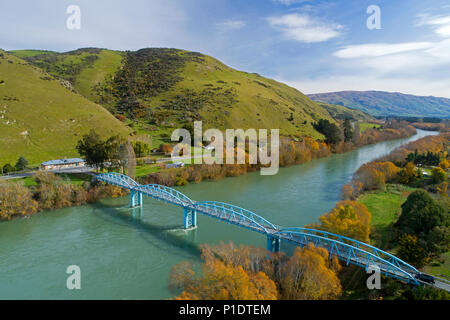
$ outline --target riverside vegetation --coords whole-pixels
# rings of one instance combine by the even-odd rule
[[[383,278],[383,286],[381,290],[368,290],[365,285],[367,274],[355,266],[341,266],[336,259],[328,260],[328,253],[325,249],[312,246],[296,248],[292,257],[287,257],[284,253],[268,254],[264,249],[245,246],[237,247],[231,244],[215,246],[202,246],[203,272],[197,276],[188,263],[182,263],[172,268],[170,288],[181,291],[174,299],[352,299],[356,298],[377,299],[450,299],[450,294],[444,291],[426,287],[412,288],[393,279]],[[437,136],[429,136],[400,147],[384,158],[364,165],[356,172],[353,181],[343,188],[343,196],[347,199],[337,203],[334,209],[320,217],[319,222],[306,227],[324,230],[360,240],[367,243],[375,242],[380,246],[372,222],[373,216],[364,202],[357,199],[367,191],[384,189],[387,182],[394,182],[417,187],[425,187],[436,195],[432,196],[423,189],[412,192],[401,207],[401,214],[396,222],[392,221],[393,235],[389,242],[381,245],[384,250],[393,250],[402,258],[419,267],[429,262],[430,258],[449,251],[450,245],[450,222],[448,200],[446,186],[446,175],[437,179],[433,177],[425,179],[407,160],[420,159],[438,161],[439,166],[436,172],[448,169],[448,149],[450,144],[448,132]]]

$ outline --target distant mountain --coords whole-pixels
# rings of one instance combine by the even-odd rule
[[[387,115],[402,116],[431,117],[439,117],[446,118],[450,117],[450,99],[430,96],[418,96],[406,94],[385,92],[381,91],[344,91],[338,92],[312,94],[308,95],[312,100],[339,105],[361,110],[375,116],[389,116]]]

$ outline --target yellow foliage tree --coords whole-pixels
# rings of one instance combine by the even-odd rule
[[[32,198],[32,194],[30,190],[26,187],[21,184],[17,183],[7,183],[3,184],[0,184],[0,219],[10,219],[17,214],[22,216],[32,214],[36,212],[38,208],[38,203]]]
[[[320,226],[312,225],[311,227],[317,228],[365,242],[369,242],[371,214],[364,204],[354,201],[345,200],[338,202],[335,208],[328,213],[326,213],[319,217]]]
[[[276,285],[265,273],[261,272],[254,273],[245,271],[242,266],[236,266],[228,265],[219,259],[214,258],[206,260],[203,266],[203,271],[201,277],[195,277],[195,274],[190,265],[185,263],[177,266],[172,270],[170,283],[172,288],[180,288],[184,290],[174,299],[181,300],[276,300],[278,295]]]
[[[302,249],[298,247],[295,250],[293,255],[288,262],[283,268],[283,277],[281,281],[282,292],[284,299],[318,300],[335,299],[339,297],[342,293],[342,288],[339,279],[336,274],[339,269],[339,264],[336,259],[328,260],[328,250],[321,248],[317,248],[311,243],[310,245]]]

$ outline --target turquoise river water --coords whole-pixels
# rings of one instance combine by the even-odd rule
[[[181,208],[144,197],[144,206],[142,210],[128,208],[129,197],[109,199],[100,203],[39,213],[29,218],[0,223],[0,299],[166,299],[173,295],[168,289],[168,280],[171,267],[184,260],[190,260],[196,265],[200,261],[198,247],[201,243],[217,244],[221,241],[260,246],[265,246],[266,240],[263,236],[205,216],[198,215],[198,228],[187,232],[182,230],[183,212]],[[410,138],[384,142],[364,147],[348,153],[336,155],[304,164],[281,169],[276,176],[262,176],[257,172],[234,178],[229,178],[216,182],[204,182],[179,188],[181,192],[195,200],[214,200],[230,203],[250,210],[281,226],[301,226],[316,221],[319,216],[332,208],[339,199],[342,186],[350,180],[353,173],[363,164],[388,153],[400,145],[424,136],[438,133],[418,130],[417,134]],[[78,265],[81,270],[81,290],[68,290],[66,286],[67,277],[66,270],[69,265]]]

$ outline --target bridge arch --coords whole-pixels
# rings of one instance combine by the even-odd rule
[[[190,206],[194,204],[194,201],[182,193],[177,190],[173,188],[157,184],[150,184],[146,185],[140,185],[133,188],[133,190],[141,193],[150,197],[170,203],[176,205],[184,207]]]
[[[281,231],[289,231],[305,233],[319,236],[351,245],[351,246],[355,247],[379,257],[408,272],[414,274],[421,273],[416,268],[404,261],[387,252],[363,242],[350,238],[344,236],[321,230],[309,228],[295,227],[289,228],[281,228],[280,232]]]
[[[286,228],[274,233],[273,236],[282,239],[282,240],[292,242],[302,247],[310,243],[328,250],[330,256],[335,255],[341,260],[343,260],[348,264],[350,263],[367,269],[371,265],[375,265],[379,267],[381,272],[388,276],[419,285],[420,284],[414,276],[417,273],[421,273],[411,266],[410,266],[414,271],[405,270],[400,266],[373,253],[364,250],[359,247],[334,239],[316,234],[313,232],[303,232],[299,230],[288,230],[291,229],[304,229],[302,228]],[[407,265],[406,263],[395,257],[393,258]],[[305,231],[309,231],[305,227]],[[313,230],[314,231],[321,231],[319,230]],[[335,234],[327,233],[331,235]]]
[[[279,229],[279,227],[260,216],[246,209],[233,205],[216,201],[204,201],[200,202],[196,202],[194,205],[195,210],[202,213],[230,223],[236,224],[242,227],[245,227],[254,231],[265,234],[270,234]]]
[[[140,185],[136,182],[136,181],[126,175],[119,173],[112,172],[108,173],[104,173],[98,174],[95,178],[98,180],[102,181],[121,187],[125,188],[130,189],[130,190]]]

